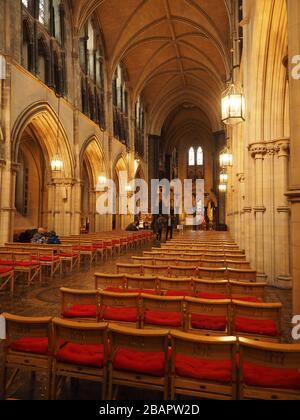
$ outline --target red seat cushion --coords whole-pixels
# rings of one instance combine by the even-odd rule
[[[132,308],[128,307],[105,307],[103,313],[103,319],[108,320],[114,321],[133,322],[137,322],[138,317],[138,313],[137,308],[133,307]]]
[[[0,265],[0,274],[4,274],[9,273],[14,269],[11,267],[5,266],[7,267],[1,267]]]
[[[142,352],[121,348],[117,352],[113,360],[113,365],[115,369],[139,373],[147,374],[152,376],[163,377],[165,373],[165,354],[158,352]]]
[[[104,289],[105,292],[116,293],[126,293],[126,290],[125,289],[120,287],[121,288],[113,287],[109,287]]]
[[[97,314],[97,310],[96,305],[90,305],[74,304],[67,310],[63,312],[63,317],[68,318],[86,317],[89,318],[95,318]]]
[[[249,363],[245,363],[243,367],[244,377],[244,381],[246,385],[251,386],[269,388],[275,388],[299,390],[300,388],[300,371],[296,369],[273,368],[260,366],[255,364]]]
[[[36,260],[35,262],[33,261],[18,261],[20,262],[16,262],[16,267],[26,267],[30,268],[31,267],[35,267],[39,265],[39,264]]]
[[[165,326],[180,327],[181,323],[182,317],[180,312],[165,312],[149,310],[145,312],[144,321],[145,324],[160,325]]]
[[[10,349],[16,351],[41,355],[47,355],[48,351],[48,337],[40,338],[27,337],[23,337],[15,341],[10,344]]]
[[[222,294],[212,293],[200,292],[197,297],[201,299],[212,300],[222,300],[227,299],[226,295]]]
[[[192,296],[192,293],[187,291],[172,290],[168,290],[167,292],[166,290],[165,296],[171,297],[175,297],[180,296],[178,297]]]
[[[58,361],[69,363],[77,364],[85,366],[99,367],[100,369],[103,365],[104,359],[104,352],[103,345],[87,345],[71,343],[68,343],[57,353],[56,357]]]
[[[59,256],[53,256],[55,257],[49,256],[43,256],[39,258],[40,261],[45,262],[53,262],[59,260]]]
[[[265,335],[275,337],[279,337],[279,332],[277,328],[276,323],[272,320],[261,320],[241,317],[237,316],[235,320],[235,324],[236,332],[243,333],[248,333],[252,334]]]
[[[182,377],[193,378],[205,380],[210,381],[214,381],[222,383],[230,383],[232,380],[232,361],[218,361],[194,358],[178,354],[175,361],[176,374]]]
[[[13,261],[11,260],[0,260],[0,265],[3,266],[13,266]]]
[[[191,319],[191,324],[193,328],[198,329],[204,329],[216,331],[224,331],[226,330],[227,322],[227,318],[224,316],[212,316],[197,314],[192,314]]]
[[[141,294],[156,295],[158,294],[158,292],[154,290],[146,289],[128,289],[128,293],[137,293]]]

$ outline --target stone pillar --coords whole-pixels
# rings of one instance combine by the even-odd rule
[[[255,267],[257,271],[257,278],[261,281],[266,281],[267,277],[265,273],[264,264],[264,214],[266,210],[264,205],[263,186],[263,169],[264,157],[267,151],[266,147],[262,144],[254,144],[250,146],[250,149],[252,156],[255,160],[255,205],[254,209],[255,219],[255,260],[256,262]]]
[[[291,231],[292,273],[293,281],[293,315],[300,315],[300,225],[300,135],[300,81],[290,76],[290,128],[291,136],[290,175],[289,190],[287,194],[289,200],[291,204],[291,223],[290,227]],[[288,35],[290,75],[294,65],[292,62],[293,57],[300,54],[300,2],[293,0],[287,0],[288,16]]]
[[[290,289],[292,286],[292,280],[290,268],[290,242],[289,244],[290,236],[289,232],[290,226],[290,209],[288,201],[285,195],[288,184],[288,176],[289,156],[290,150],[289,143],[289,139],[285,139],[278,143],[276,148],[277,156],[277,172],[279,176],[275,178],[276,182],[275,188],[276,196],[275,230],[275,257],[280,256],[280,258],[276,258],[275,263],[276,276],[275,283],[278,287]]]

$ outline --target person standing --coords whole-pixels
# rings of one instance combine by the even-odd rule
[[[173,236],[174,217],[174,211],[172,208],[169,217],[168,215],[166,226],[166,241],[168,241],[169,235],[170,233],[170,240],[172,240]]]

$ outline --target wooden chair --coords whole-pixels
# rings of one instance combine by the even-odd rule
[[[41,266],[37,259],[33,260],[32,253],[14,252],[13,256],[14,260],[14,268],[15,274],[24,274],[27,278],[27,283],[29,287],[34,281],[36,278],[41,283],[42,279],[41,274],[42,274],[41,270]]]
[[[10,293],[12,297],[14,294],[14,271],[13,267],[7,266],[0,266],[0,291],[4,290],[7,286],[8,285],[9,285]]]
[[[174,331],[171,331],[172,346],[171,369],[171,399],[174,401],[177,395],[193,396],[199,398],[206,398],[212,400],[236,400],[236,337],[213,337],[201,336]]]
[[[178,297],[152,296],[144,294],[141,294],[141,328],[150,328],[154,329],[161,328],[170,328],[184,330],[184,297]]]
[[[246,282],[256,282],[257,278],[257,272],[254,270],[250,270],[230,269],[231,268],[227,269],[227,275],[229,280],[243,281]]]
[[[171,266],[169,270],[169,275],[170,277],[179,278],[189,278],[196,277],[197,275],[197,270],[198,270],[197,266]]]
[[[193,296],[194,292],[194,287],[193,282],[191,278],[177,278],[159,277],[158,280],[158,285],[160,293],[164,296]]]
[[[221,280],[227,279],[227,272],[226,267],[222,268],[215,268],[203,267],[201,266],[198,270],[198,272],[197,273],[199,278],[204,279],[217,280],[223,279]]]
[[[78,290],[74,289],[60,288],[61,298],[61,314],[62,318],[70,319],[74,319],[78,322],[98,322],[100,313],[99,296],[98,290]]]
[[[42,272],[45,267],[46,271],[50,271],[50,280],[52,281],[56,273],[57,274],[58,274],[60,279],[61,279],[62,271],[62,262],[58,254],[57,256],[55,252],[53,249],[48,249],[38,248],[38,261],[40,265]],[[42,275],[43,277],[43,272]]]
[[[107,338],[107,324],[103,323],[80,323],[72,321],[61,320],[56,318],[53,322],[54,348],[53,374],[52,383],[52,398],[56,399],[60,389],[60,384],[68,378],[73,378],[102,383],[102,399],[106,399],[107,379],[108,345]],[[65,342],[65,345],[61,348],[61,342]]]
[[[137,276],[127,275],[126,277],[127,291],[131,293],[140,293],[153,294],[155,295],[159,293],[158,291],[157,278],[152,276]]]
[[[74,251],[79,251],[81,260],[88,260],[90,270],[91,268],[92,270],[92,265],[96,262],[97,252],[97,248],[93,245],[92,241],[83,241],[85,242],[80,242],[80,244],[76,246],[74,246]]]
[[[33,380],[35,373],[43,374],[46,378],[46,391],[47,399],[49,399],[51,391],[52,345],[52,334],[51,317],[24,317],[3,313],[1,316],[5,318],[6,324],[6,336],[4,352],[2,381],[0,388],[0,398],[5,399],[10,388],[20,371],[31,372],[31,380]],[[8,379],[8,370],[12,369],[12,375]]]
[[[202,259],[204,259],[205,261],[205,259],[217,261],[224,261],[225,257],[225,254],[223,253],[217,253],[219,254],[213,253],[206,253],[204,254]]]
[[[194,295],[199,298],[204,299],[210,299],[215,300],[219,299],[223,300],[226,299],[230,299],[229,285],[227,280],[202,280],[194,279]]]
[[[158,258],[154,258],[154,262],[156,266],[167,266],[169,267],[173,265],[177,265],[178,260],[176,256],[174,257],[168,257]]]
[[[12,267],[14,264],[13,251],[1,249],[0,252],[0,266],[5,266]]]
[[[230,295],[231,299],[235,300],[239,300],[251,302],[251,301],[255,303],[263,302],[267,284],[265,283],[249,283],[243,282],[229,281]]]
[[[103,292],[99,292],[100,298],[100,312],[99,319],[102,321],[107,321],[111,323],[116,323],[121,324],[126,326],[140,328],[140,310],[139,293],[117,293],[105,292],[101,291]]]
[[[133,263],[137,265],[154,265],[155,263],[154,259],[152,257],[148,257],[132,256]]]
[[[126,289],[126,276],[123,274],[98,273],[97,273],[95,275],[95,289],[98,290],[123,293]]]
[[[60,245],[58,255],[61,261],[62,268],[62,272],[64,268],[64,265],[69,265],[69,271],[72,273],[75,269],[80,270],[80,253],[79,251],[75,252],[72,245]]]
[[[225,264],[227,267],[227,269],[231,269],[246,270],[250,270],[251,268],[251,266],[249,262],[245,261],[239,261],[226,259],[226,263]]]
[[[225,335],[230,335],[230,320],[231,300],[206,300],[190,297],[185,297],[186,309],[186,320],[185,331],[202,335],[214,335],[218,336]]]
[[[117,267],[117,273],[119,274],[123,274],[142,275],[142,265],[134,264],[122,264],[120,263],[116,265]]]
[[[167,330],[156,331],[150,330],[140,330],[109,325],[109,338],[111,353],[109,368],[109,374],[108,399],[112,401],[113,393],[113,387],[116,385],[134,388],[159,391],[163,392],[164,400],[167,400],[169,395],[169,383],[168,332]]]
[[[241,400],[300,400],[300,344],[276,344],[259,342],[245,338],[240,337],[239,340],[240,357],[239,362],[239,396]]]
[[[235,254],[225,253],[225,259],[228,260],[238,262],[246,262],[246,255],[242,254]]]
[[[282,303],[251,303],[232,300],[232,317],[231,332],[233,335],[252,338],[261,341],[280,342],[281,338],[281,317]]]
[[[207,259],[202,259],[201,262],[201,267],[212,268],[222,268],[226,267],[226,263],[225,259],[221,260]]]
[[[177,259],[178,265],[178,266],[183,267],[190,267],[194,268],[195,267],[199,267],[201,263],[201,258],[189,257],[191,258],[185,257],[181,257]],[[173,265],[175,264],[170,264]]]
[[[112,259],[113,257],[113,244],[112,240],[106,239],[104,239],[103,242],[104,256],[107,262],[109,255]]]
[[[147,265],[143,265],[143,274],[146,276],[152,276],[156,277],[163,276],[168,276],[169,272],[169,268],[167,265],[163,266],[158,266],[154,265],[154,266]]]

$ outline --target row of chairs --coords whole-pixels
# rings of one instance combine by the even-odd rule
[[[96,382],[102,385],[101,399],[113,399],[115,385],[162,392],[165,400],[174,399],[180,395],[211,399],[232,400],[239,399],[300,400],[300,345],[263,343],[241,337],[213,337],[199,336],[167,329],[161,330],[141,330],[103,323],[81,323],[45,317],[41,318],[28,318],[7,314],[2,314],[6,321],[6,340],[1,387],[1,399],[6,398],[11,384],[19,371],[44,374],[47,384],[47,397],[54,399],[58,397],[63,385],[68,378]],[[13,377],[8,379],[8,369],[13,369]]]
[[[281,340],[281,303],[252,303],[247,301],[224,299],[204,299],[185,296],[163,296],[134,292],[120,293],[92,290],[78,290],[61,288],[61,317],[83,321],[100,321],[115,322],[138,328],[172,328],[199,334],[214,335],[242,335],[261,340],[277,342]]]
[[[198,251],[190,250],[187,246],[183,251],[177,250],[171,250],[157,249],[149,251],[144,251],[143,253],[144,257],[157,258],[192,258],[214,260],[218,261],[221,260],[246,261],[246,254],[229,253],[217,252],[219,253],[204,251]]]
[[[257,278],[257,274],[255,270],[245,269],[219,268],[188,266],[183,265],[179,266],[173,265],[175,266],[162,265],[162,266],[135,264],[127,264],[119,263],[116,265],[118,274],[132,274],[148,276],[154,276],[158,277],[160,276],[169,277],[190,278],[195,277],[214,280],[217,279],[226,279],[251,282],[256,282]]]
[[[207,299],[211,298],[215,299],[219,298],[224,299],[228,298],[233,299],[247,300],[252,302],[263,301],[265,293],[266,283],[252,283],[224,280],[208,280],[188,278],[174,278],[147,276],[116,274],[104,273],[95,273],[95,290],[99,290],[115,292],[132,292],[147,293],[163,295],[169,295],[192,296],[201,297]]]
[[[192,266],[214,268],[224,268],[222,267],[237,269],[251,269],[250,263],[246,261],[233,260],[227,259],[222,259],[218,260],[201,257],[179,257],[175,255],[171,257],[151,256],[146,257],[136,256],[132,256],[133,263],[136,264],[154,265],[175,266]]]

